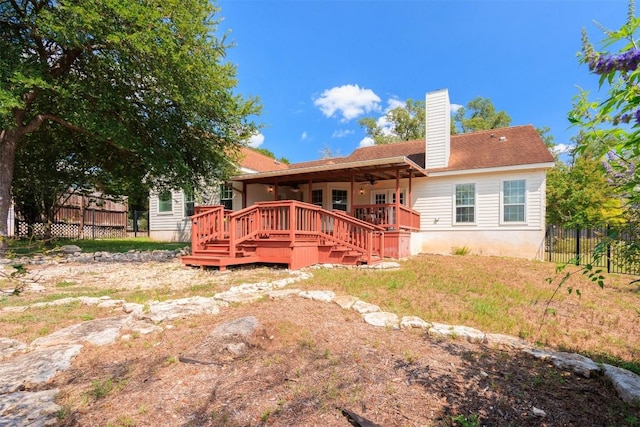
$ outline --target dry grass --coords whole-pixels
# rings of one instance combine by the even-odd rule
[[[578,352],[597,358],[604,357],[640,364],[640,291],[637,283],[630,283],[639,277],[622,275],[607,275],[603,290],[582,274],[574,275],[555,296],[547,310],[546,306],[557,286],[559,277],[556,273],[556,266],[550,263],[493,257],[421,255],[403,262],[401,269],[388,271],[339,269],[315,270],[313,280],[305,282],[302,286],[309,289],[330,289],[339,294],[349,294],[378,305],[384,310],[401,315],[416,315],[428,321],[471,326],[488,333],[501,333],[520,337],[530,342]],[[580,290],[581,296],[567,292],[569,287]],[[550,277],[557,278],[551,284],[546,279]]]

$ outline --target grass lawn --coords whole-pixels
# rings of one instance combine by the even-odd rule
[[[9,241],[9,255],[19,256],[43,254],[60,247],[64,245],[76,245],[80,247],[83,252],[91,252],[104,251],[117,253],[126,252],[130,250],[146,251],[153,250],[171,250],[191,245],[187,242],[164,242],[154,241],[147,237],[138,237],[135,238],[83,240],[69,239],[57,239],[51,242],[35,241],[25,239]]]

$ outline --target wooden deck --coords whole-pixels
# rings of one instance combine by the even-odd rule
[[[393,231],[388,231],[383,227],[352,216],[340,211],[327,211],[314,205],[291,200],[274,202],[261,202],[242,210],[233,212],[226,210],[221,206],[199,207],[192,219],[192,255],[182,257],[182,262],[187,265],[205,267],[217,267],[222,271],[228,266],[255,263],[285,264],[291,269],[298,269],[320,263],[342,264],[347,265],[374,264],[382,261],[385,256],[399,257],[408,255],[408,232],[396,226]],[[384,244],[388,234],[390,246]]]

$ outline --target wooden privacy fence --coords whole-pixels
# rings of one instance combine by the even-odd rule
[[[640,244],[638,240],[638,234],[636,229],[613,228],[608,226],[576,229],[566,229],[559,226],[551,225],[547,227],[545,242],[545,259],[550,262],[565,263],[573,263],[577,265],[591,264],[604,269],[610,273],[640,275],[640,259],[630,260],[622,256],[623,251],[636,247]],[[602,255],[601,259],[594,259],[595,248],[602,249]],[[617,237],[611,240],[607,238],[613,231]]]
[[[16,237],[44,237],[48,235],[52,237],[78,239],[116,238],[127,237],[128,215],[128,205],[126,201],[116,201],[99,196],[86,196],[74,194],[66,199],[63,206],[59,208],[52,223],[48,224],[42,222],[30,224],[21,219],[19,215],[16,216]],[[50,226],[50,233],[47,232]]]

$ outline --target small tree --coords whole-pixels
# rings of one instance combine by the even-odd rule
[[[580,61],[588,66],[591,73],[599,76],[600,89],[606,89],[606,98],[602,101],[591,101],[589,92],[581,90],[575,100],[573,109],[569,114],[570,122],[584,131],[584,138],[579,140],[575,150],[579,154],[586,154],[602,161],[604,166],[602,172],[607,178],[612,188],[623,203],[624,217],[629,226],[627,232],[631,234],[631,239],[635,244],[621,246],[625,249],[624,254],[629,262],[638,262],[640,258],[640,247],[637,243],[640,237],[640,225],[638,211],[640,207],[640,173],[636,167],[640,158],[640,51],[637,40],[640,19],[635,16],[635,2],[630,1],[626,23],[618,30],[608,30],[599,25],[605,36],[601,44],[603,50],[597,50],[591,43],[585,29],[582,35],[582,49]],[[609,239],[616,240],[617,234],[612,234]],[[614,49],[613,53],[605,49]]]

